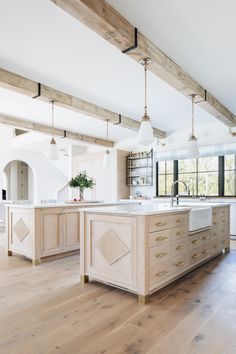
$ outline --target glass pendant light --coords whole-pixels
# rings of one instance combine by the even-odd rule
[[[147,67],[151,62],[150,58],[145,58],[140,61],[140,64],[144,65],[145,79],[145,99],[144,114],[138,133],[138,141],[139,143],[144,145],[148,145],[152,143],[154,139],[153,133],[153,129],[152,127],[150,118],[148,114],[147,107]]]
[[[49,147],[48,158],[51,160],[57,160],[58,158],[58,153],[56,141],[54,137],[54,101],[51,101],[52,111],[52,118],[51,135],[52,135]]]
[[[103,167],[110,167],[111,165],[111,157],[110,152],[108,148],[108,120],[106,120],[106,133],[107,147],[106,151],[104,155],[103,162]]]
[[[190,158],[195,158],[199,156],[199,151],[197,139],[195,135],[194,126],[194,110],[195,100],[196,94],[191,94],[193,95],[190,95],[192,102],[192,131],[190,135],[190,137],[188,143],[187,152],[187,156]]]

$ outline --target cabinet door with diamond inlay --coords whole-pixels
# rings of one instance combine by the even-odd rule
[[[122,218],[119,223],[119,218],[115,218],[106,216],[106,222],[100,215],[99,220],[90,220],[87,234],[89,238],[88,243],[90,245],[89,252],[90,265],[89,273],[95,277],[97,275],[100,279],[102,278],[108,282],[112,279],[112,283],[122,286],[128,285],[135,287],[137,283],[137,245],[136,222],[135,218]],[[91,216],[91,218],[96,217],[97,216]]]
[[[23,210],[19,208],[19,209],[13,212],[12,212],[10,208],[9,217],[9,221],[10,225],[9,232],[9,248],[13,251],[19,252],[27,256],[31,257],[32,249],[32,214],[32,210],[29,209]]]

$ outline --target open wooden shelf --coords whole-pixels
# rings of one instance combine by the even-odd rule
[[[131,187],[146,186],[152,186],[153,184],[153,150],[149,151],[151,152],[131,153],[126,157],[126,184]],[[146,162],[142,165],[138,166],[133,165],[132,162],[134,160],[142,160]],[[135,171],[135,175],[130,175],[130,170],[134,170],[139,169],[143,170],[139,173]],[[143,169],[146,169],[146,173],[144,173]],[[134,184],[133,181],[136,181],[137,184]]]

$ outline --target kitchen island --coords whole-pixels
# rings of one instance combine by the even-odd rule
[[[146,205],[130,205],[102,208],[85,209],[80,212],[80,266],[81,282],[87,282],[92,279],[138,294],[140,303],[147,303],[150,295],[198,266],[223,252],[228,252],[230,239],[229,232],[229,205],[211,204],[211,224],[205,228],[189,232],[189,216],[193,206],[179,207],[172,207],[154,203]]]
[[[34,205],[26,204],[11,204],[7,206],[7,249],[9,257],[14,253],[22,255],[31,260],[34,265],[36,265],[43,261],[49,260],[54,258],[78,253],[80,248],[80,209],[87,207],[111,206],[124,204],[124,202],[87,202],[82,203],[54,203]]]

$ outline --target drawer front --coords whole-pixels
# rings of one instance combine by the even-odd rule
[[[177,256],[181,254],[187,254],[188,246],[188,238],[185,237],[177,241],[171,243],[171,256],[173,257]]]
[[[166,230],[165,230],[154,232],[149,234],[149,247],[152,247],[162,245],[168,243],[169,243],[170,237],[170,230],[168,229]]]
[[[202,245],[202,239],[201,234],[197,233],[198,234],[192,235],[190,236],[189,240],[190,250],[192,250],[198,248]]]
[[[229,247],[230,243],[230,242],[229,238],[224,238],[221,242],[221,249],[224,248]]]
[[[170,267],[169,260],[157,264],[150,267],[150,271],[149,284],[150,287],[157,285],[167,280],[170,276]]]
[[[217,208],[213,208],[212,214],[213,218],[217,216],[228,216],[229,214],[229,208],[227,207],[215,207]]]
[[[154,264],[162,262],[169,259],[170,254],[169,253],[169,244],[166,244],[164,245],[150,248],[150,266],[154,265]]]
[[[189,241],[190,239],[190,250],[194,249],[206,243],[209,244],[211,239],[211,231],[209,230],[205,231],[198,233],[194,234],[196,235],[191,235]]]
[[[162,230],[175,227],[180,226],[187,224],[188,220],[188,216],[186,213],[182,213],[180,214],[169,215],[151,216],[150,219],[150,229],[149,227],[150,232],[153,232]]]
[[[230,223],[229,222],[229,218],[227,216],[224,216],[220,217],[220,224],[223,225]]]
[[[202,247],[197,247],[199,248],[196,248],[190,251],[189,259],[190,265],[192,265],[196,264],[202,260]]]
[[[180,239],[188,237],[188,225],[182,225],[184,226],[176,227],[170,230],[170,241],[173,242],[180,240]]]
[[[212,240],[216,239],[220,237],[220,229],[218,227],[214,227],[212,230],[211,235],[211,240]]]
[[[207,242],[208,240],[208,243],[211,239],[211,231],[210,230],[208,231],[202,232],[201,234],[202,236],[201,237],[203,242]]]
[[[179,255],[171,260],[171,272],[172,276],[176,275],[182,272],[187,268],[188,264],[187,253],[181,255]]]
[[[211,251],[210,242],[207,242],[203,244],[202,247],[202,251],[201,249],[202,255],[202,259],[208,258],[211,254]]]
[[[221,248],[220,240],[217,238],[215,239],[211,242],[211,253],[214,254],[218,252],[219,252],[222,247]]]

